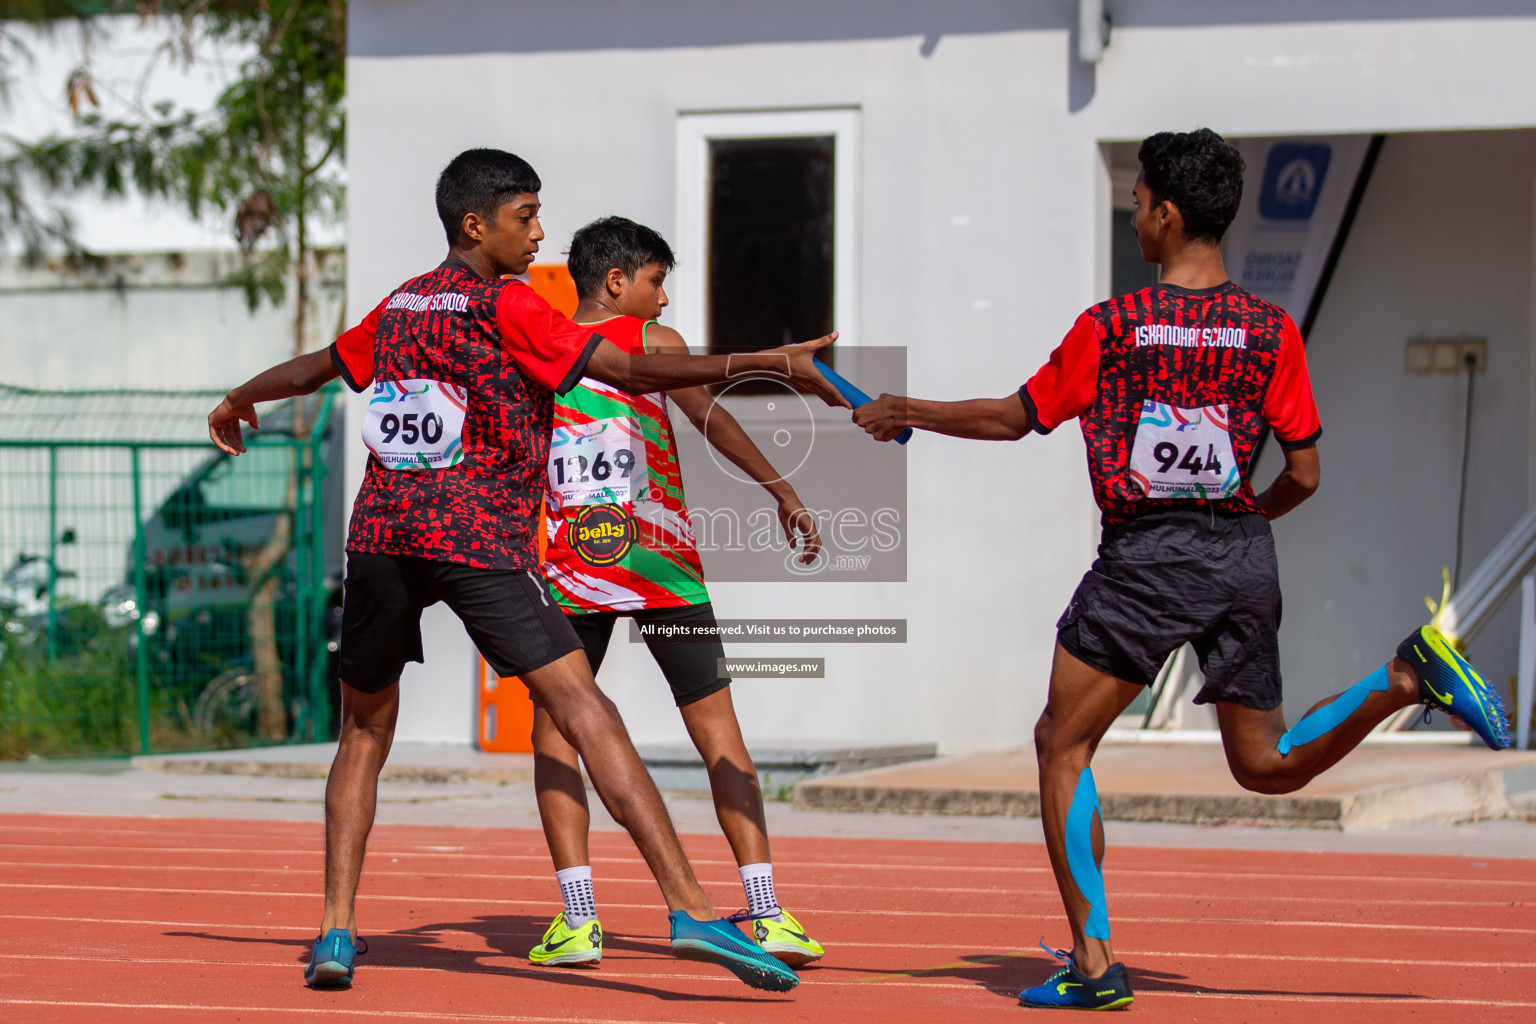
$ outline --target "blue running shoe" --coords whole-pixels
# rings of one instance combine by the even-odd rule
[[[800,982],[796,973],[753,943],[731,922],[721,919],[700,922],[692,918],[686,911],[676,910],[669,915],[672,954],[682,959],[702,961],[724,967],[749,986],[768,991],[782,992],[791,990]]]
[[[1040,947],[1065,964],[1042,984],[1027,989],[1019,994],[1019,1003],[1024,1006],[1038,1008],[1061,1008],[1091,1010],[1116,1010],[1128,1008],[1134,1000],[1125,966],[1118,962],[1111,965],[1104,975],[1098,978],[1088,978],[1077,971],[1070,952],[1063,950],[1052,950],[1042,942]]]
[[[1463,659],[1452,643],[1434,625],[1426,625],[1408,636],[1398,647],[1397,655],[1409,664],[1418,678],[1420,699],[1424,705],[1457,718],[1476,732],[1490,749],[1501,750],[1511,746],[1503,705],[1495,691],[1488,686],[1476,669]]]
[[[306,986],[316,989],[349,988],[352,982],[355,956],[367,953],[367,941],[360,939],[355,944],[348,930],[341,928],[333,928],[314,941],[311,960],[304,973]]]

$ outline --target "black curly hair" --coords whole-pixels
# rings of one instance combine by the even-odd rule
[[[572,238],[567,266],[581,298],[594,298],[603,294],[606,278],[611,269],[618,268],[631,280],[642,267],[654,261],[670,272],[676,262],[673,251],[661,235],[653,229],[619,216],[608,216],[592,222],[578,229]]]
[[[539,193],[542,181],[527,162],[513,154],[496,149],[480,148],[463,151],[447,165],[438,178],[435,197],[438,214],[450,246],[458,243],[462,221],[472,211],[488,221],[492,219],[500,205],[524,193]]]
[[[1245,164],[1237,150],[1218,134],[1206,127],[1187,133],[1161,132],[1144,139],[1138,153],[1143,178],[1154,204],[1169,201],[1181,212],[1186,240],[1218,243],[1235,217],[1241,201]]]

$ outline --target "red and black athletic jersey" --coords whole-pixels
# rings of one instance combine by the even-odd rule
[[[1282,447],[1296,450],[1316,444],[1321,432],[1299,331],[1285,311],[1230,283],[1198,291],[1160,284],[1101,303],[1084,312],[1047,363],[1019,392],[1037,430],[1044,433],[1077,416],[1087,444],[1090,476],[1105,527],[1169,506],[1216,506],[1225,513],[1261,512],[1249,480],[1249,463],[1263,424],[1268,423]],[[1226,498],[1158,497],[1149,493],[1145,475],[1133,471],[1132,456],[1143,413],[1163,415],[1206,410],[1219,429],[1227,433],[1239,478]],[[1198,467],[1204,450],[1191,456]]]
[[[553,396],[574,387],[602,336],[563,317],[523,282],[482,279],[460,260],[449,260],[434,270],[406,282],[331,346],[331,357],[345,382],[356,392],[373,386],[373,402],[386,401],[391,381],[430,380],[459,388],[464,395],[461,461],[442,469],[389,469],[372,453],[353,509],[347,544],[348,551],[412,556],[488,569],[537,569],[537,541],[553,417]]]

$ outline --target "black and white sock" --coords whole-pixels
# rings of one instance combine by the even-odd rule
[[[556,871],[556,876],[562,893],[566,926],[574,930],[597,918],[591,868],[589,864]]]
[[[739,871],[748,901],[748,912],[753,917],[765,917],[783,920],[774,889],[772,863],[755,863],[739,867]]]

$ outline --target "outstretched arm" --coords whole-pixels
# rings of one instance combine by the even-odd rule
[[[855,423],[879,440],[888,442],[908,427],[959,437],[986,440],[1017,440],[1029,433],[1033,425],[1031,416],[1019,394],[997,399],[976,399],[952,402],[929,401],[887,394],[856,410],[853,417]]]
[[[210,437],[219,448],[233,456],[245,452],[240,421],[246,421],[254,430],[259,428],[254,407],[256,403],[272,401],[310,394],[339,375],[331,359],[329,348],[302,355],[264,371],[245,383],[232,389],[208,417]]]
[[[1267,519],[1273,520],[1292,510],[1312,495],[1317,490],[1320,480],[1320,461],[1317,447],[1315,445],[1295,450],[1285,450],[1285,467],[1266,491],[1257,497]]]
[[[793,488],[775,469],[730,413],[703,388],[698,386],[671,390],[667,393],[710,445],[765,489],[775,499],[779,522],[791,547],[795,547],[797,534],[804,538],[799,562],[810,564],[821,549],[821,543],[814,516],[806,509]],[[688,354],[688,346],[675,330],[655,324],[647,330],[647,348],[659,354]]]
[[[837,332],[815,340],[754,353],[702,356],[670,353],[628,355],[605,339],[599,343],[584,367],[585,374],[632,394],[667,391],[751,377],[766,377],[786,382],[800,390],[818,396],[829,405],[847,408],[849,404],[812,364],[815,353],[836,341]]]

